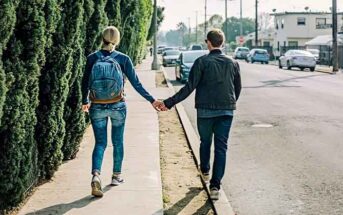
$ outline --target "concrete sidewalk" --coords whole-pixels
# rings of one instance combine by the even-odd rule
[[[88,128],[85,134],[78,154],[76,158],[63,164],[56,173],[54,178],[49,182],[39,187],[29,200],[19,212],[20,215],[27,214],[59,214],[85,215],[90,214],[113,215],[120,214],[135,215],[154,215],[163,214],[162,189],[160,169],[159,136],[159,132],[158,115],[152,107],[150,103],[146,101],[127,82],[126,89],[128,110],[124,144],[125,148],[125,153],[123,165],[123,176],[125,183],[117,187],[113,187],[109,186],[112,172],[112,145],[109,138],[108,148],[105,153],[101,178],[105,193],[103,198],[93,198],[90,194],[91,190],[90,186],[91,178],[91,156],[94,144],[93,132],[91,127]],[[157,98],[162,98],[169,94],[156,89],[155,84],[155,72],[150,71],[151,59],[150,57],[137,67],[137,72],[145,88]]]

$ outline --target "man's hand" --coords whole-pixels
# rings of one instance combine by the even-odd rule
[[[88,113],[89,112],[90,104],[85,104],[87,105],[82,105],[82,111],[86,113]]]
[[[158,111],[167,111],[168,109],[164,104],[162,101],[155,100],[152,104],[153,107]]]

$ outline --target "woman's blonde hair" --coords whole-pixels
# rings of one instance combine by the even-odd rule
[[[109,51],[113,51],[118,44],[119,44],[120,40],[120,33],[118,29],[116,27],[112,26],[107,26],[103,31],[102,35],[103,39],[103,43],[102,48],[105,50]]]

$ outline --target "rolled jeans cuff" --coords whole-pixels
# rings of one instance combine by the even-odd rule
[[[95,173],[98,173],[99,176],[101,174],[100,170],[95,169],[91,171],[93,172],[90,174],[95,175]]]

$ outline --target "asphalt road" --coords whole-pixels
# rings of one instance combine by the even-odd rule
[[[249,64],[240,61],[243,84],[243,90],[239,102],[230,136],[228,157],[225,177],[223,181],[223,187],[237,215],[287,215],[291,214],[302,215],[343,215],[343,74],[332,75],[321,73],[295,70],[291,71],[281,70],[272,65]],[[182,103],[195,129],[196,127],[196,112],[194,108],[194,93]],[[170,67],[166,69],[175,88],[179,89],[182,85],[175,81],[174,68]],[[272,127],[264,128],[262,124],[267,124]]]

